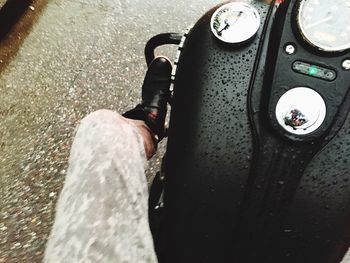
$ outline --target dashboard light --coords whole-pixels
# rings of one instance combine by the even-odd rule
[[[309,68],[309,73],[310,75],[314,75],[317,74],[318,70],[316,69],[318,68],[312,67]]]

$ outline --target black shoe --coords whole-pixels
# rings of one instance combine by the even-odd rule
[[[130,119],[143,120],[148,126],[153,133],[157,136],[159,142],[165,135],[165,128],[164,126],[167,109],[167,103],[170,98],[170,87],[172,66],[169,60],[164,57],[156,57],[151,63],[147,71],[142,87],[142,103],[138,105],[133,109],[123,114],[123,116]]]

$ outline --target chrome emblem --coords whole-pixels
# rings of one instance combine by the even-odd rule
[[[232,44],[236,44],[244,42],[252,38],[257,32],[260,26],[260,16],[258,12],[254,7],[249,4],[242,2],[233,2],[220,6],[214,13],[211,19],[211,29],[213,34],[220,40],[226,43]]]
[[[324,101],[320,94],[312,89],[305,87],[298,87],[288,91],[282,95],[277,104],[275,113],[277,121],[284,129],[293,134],[300,135],[305,135],[310,133],[314,131],[319,128],[322,124],[325,118],[326,114],[326,106]]]
[[[309,121],[307,118],[300,110],[296,109],[291,109],[286,115],[284,118],[285,124],[290,126],[294,129],[296,129],[298,127],[302,126],[308,122]]]

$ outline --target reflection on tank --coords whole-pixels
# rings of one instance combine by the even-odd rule
[[[306,117],[300,110],[296,109],[292,109],[289,113],[288,112],[284,118],[285,124],[292,127],[294,129],[296,129],[296,127],[299,127],[303,125],[309,121]]]

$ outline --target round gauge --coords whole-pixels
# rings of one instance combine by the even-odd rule
[[[339,52],[350,48],[350,26],[349,22],[350,12],[350,0],[301,0],[297,20],[300,31],[303,37],[308,43],[322,51],[333,52]]]
[[[218,8],[214,13],[211,19],[211,29],[214,35],[220,40],[226,43],[232,44],[236,44],[244,42],[252,38],[257,32],[260,26],[260,16],[257,10],[252,6],[246,3],[240,2],[232,2],[224,5]]]

